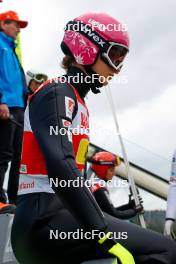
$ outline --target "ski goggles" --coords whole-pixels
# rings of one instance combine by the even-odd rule
[[[41,83],[45,82],[48,78],[48,76],[44,74],[41,73],[35,74],[29,71],[28,70],[27,74],[31,79],[32,80],[36,81],[37,83]]]
[[[123,61],[118,59],[121,58],[125,57],[129,50],[126,46],[119,44],[111,42],[110,41],[110,45],[107,51],[102,53],[102,58],[105,62],[106,63],[112,67],[116,70],[120,70],[121,69],[123,65]]]
[[[114,160],[107,161],[103,160],[97,160],[99,161],[95,160],[91,160],[91,163],[99,165],[113,166],[117,166],[121,164],[121,161],[119,157],[118,156],[114,156]]]

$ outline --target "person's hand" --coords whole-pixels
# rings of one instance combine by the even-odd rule
[[[0,119],[4,119],[5,120],[9,118],[10,116],[10,114],[8,106],[5,104],[0,104]]]
[[[114,256],[118,259],[121,264],[135,264],[134,258],[133,257],[131,253],[124,247],[119,243],[118,243],[111,237],[112,233],[110,232],[109,232],[105,234],[103,238],[99,239],[98,242],[100,246],[101,249],[106,253],[108,253]]]
[[[164,235],[170,237],[171,239],[175,239],[176,238],[173,231],[174,220],[166,220],[165,222],[164,231]]]
[[[142,197],[139,195],[138,194],[138,198],[140,203],[137,207],[135,204],[135,201],[131,194],[129,196],[129,207],[133,209],[138,213],[140,212],[143,213],[144,212],[143,201]]]

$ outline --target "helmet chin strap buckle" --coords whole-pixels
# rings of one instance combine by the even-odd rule
[[[95,94],[101,93],[100,89],[99,88],[103,86],[102,83],[101,84],[97,78],[92,80],[94,80],[92,83],[92,87],[90,87],[90,90]],[[92,70],[91,65],[84,65],[84,69],[85,69],[87,75],[92,76],[96,73]]]

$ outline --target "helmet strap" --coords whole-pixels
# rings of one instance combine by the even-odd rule
[[[103,84],[99,82],[98,78],[97,77],[94,81],[93,86],[90,88],[91,90],[94,94],[97,94],[101,92],[99,88],[103,86]],[[84,65],[84,68],[87,74],[87,75],[92,76],[95,74],[97,74],[92,70],[91,65]]]

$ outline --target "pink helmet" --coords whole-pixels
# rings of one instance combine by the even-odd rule
[[[117,70],[119,67],[119,63],[116,62],[117,58],[118,57],[126,55],[129,49],[129,37],[125,25],[108,15],[103,13],[87,13],[76,18],[73,21],[69,21],[66,26],[63,40],[61,44],[61,48],[66,55],[71,54],[75,59],[77,63],[84,65],[93,65],[100,54],[102,59],[108,64]]]

